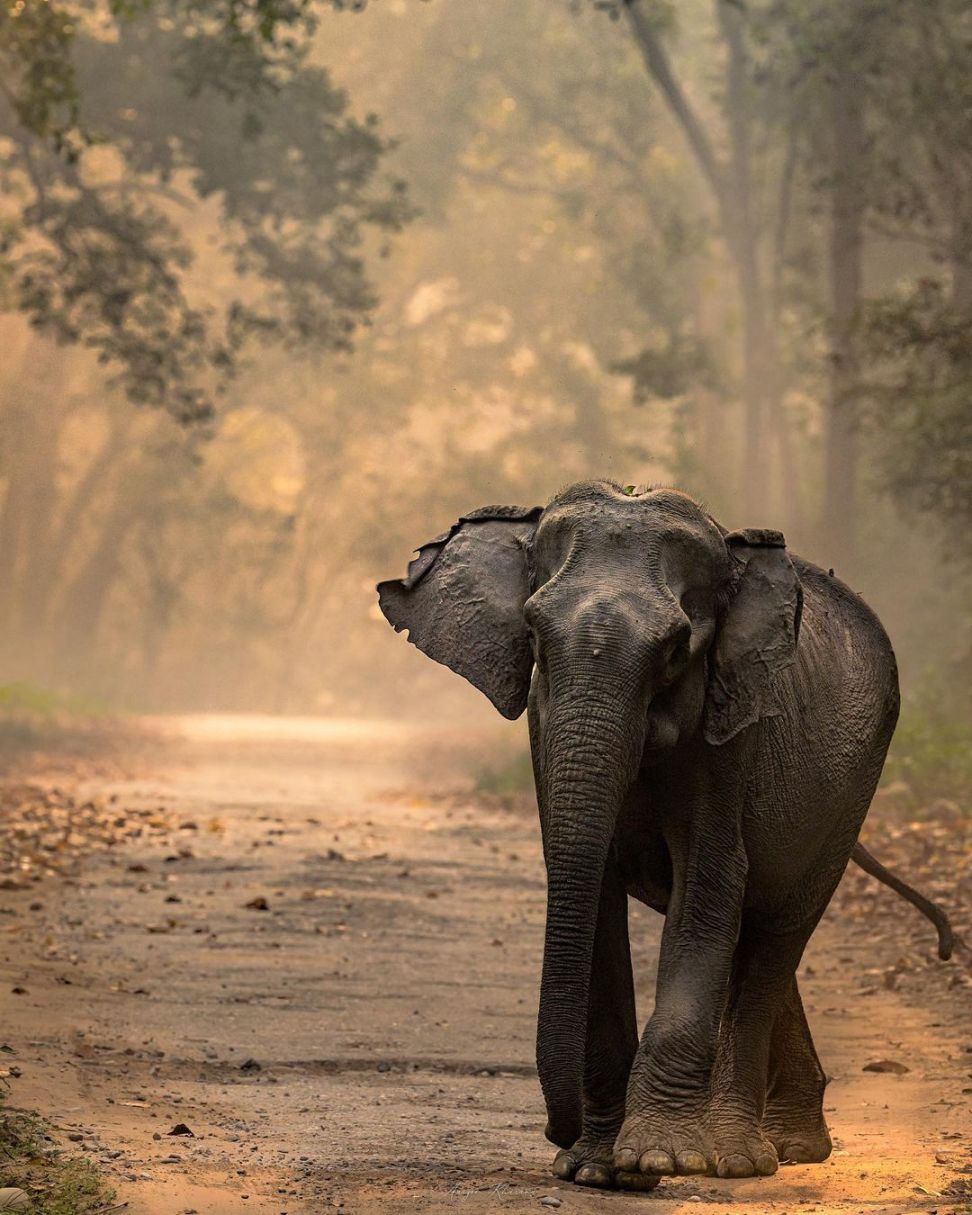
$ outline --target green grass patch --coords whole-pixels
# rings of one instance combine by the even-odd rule
[[[533,770],[530,753],[528,749],[494,760],[482,766],[476,775],[474,788],[477,793],[508,797],[532,794],[534,790]]]
[[[0,714],[5,715],[30,717],[42,720],[52,720],[59,717],[92,717],[106,715],[107,709],[96,701],[75,695],[45,688],[26,681],[17,681],[0,685]]]
[[[967,693],[957,694],[929,680],[914,692],[903,699],[900,717],[885,766],[884,782],[903,781],[913,793],[916,808],[935,798],[953,799],[969,812],[972,807],[972,697]]]
[[[49,689],[23,680],[0,685],[0,762],[18,763],[36,753],[91,757],[112,753],[121,741],[131,739],[137,732],[132,724],[126,722],[97,701]]]
[[[938,797],[955,801],[968,813],[972,815],[972,694],[957,694],[929,678],[903,700],[900,717],[884,770],[883,783],[902,782],[909,787],[908,803],[916,812]],[[534,794],[532,763],[528,746],[504,746],[495,749],[485,760],[481,757],[475,770],[474,785],[476,793],[504,797],[519,797]]]
[[[95,1162],[86,1158],[66,1155],[59,1148],[48,1124],[37,1115],[3,1109],[0,1113],[0,1182],[1,1186],[23,1189],[30,1197],[30,1215],[94,1215],[111,1207],[115,1197],[114,1192],[102,1177]]]

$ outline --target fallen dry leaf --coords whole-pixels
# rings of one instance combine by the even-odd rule
[[[910,1068],[900,1062],[885,1059],[871,1062],[865,1065],[862,1070],[866,1072],[883,1073],[902,1075],[909,1072]]]

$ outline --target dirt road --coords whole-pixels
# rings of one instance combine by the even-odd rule
[[[76,883],[52,880],[0,893],[5,1039],[17,1052],[10,1102],[50,1114],[70,1147],[102,1159],[131,1215],[315,1212],[335,1208],[358,1213],[537,1211],[548,1194],[567,1212],[644,1209],[767,1212],[923,1212],[951,1210],[972,1176],[972,1038],[967,987],[950,968],[930,969],[931,932],[888,896],[877,902],[876,947],[860,924],[846,933],[837,908],[829,912],[805,959],[805,999],[830,1084],[827,1105],[837,1151],[825,1165],[783,1168],[773,1179],[740,1181],[675,1179],[647,1197],[584,1191],[552,1181],[533,1052],[545,892],[537,829],[531,816],[476,801],[461,791],[457,736],[394,726],[185,718],[167,726],[180,737],[151,779],[89,781],[80,793],[153,812],[140,836],[87,860]],[[648,1011],[659,923],[648,909],[632,909],[640,1014]],[[867,1063],[889,1059],[910,1069],[901,1075],[862,1071]],[[167,1134],[181,1122],[195,1137]]]

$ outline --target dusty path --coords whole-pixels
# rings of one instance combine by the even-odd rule
[[[533,1053],[544,894],[537,830],[532,818],[456,796],[453,738],[401,728],[202,719],[177,723],[190,740],[173,748],[171,763],[149,780],[98,782],[87,789],[126,807],[159,808],[140,838],[86,862],[80,881],[0,891],[5,1038],[17,1051],[10,1101],[52,1114],[69,1144],[103,1159],[132,1215],[341,1210],[350,1213],[540,1211],[546,1194],[573,1212],[629,1209],[770,1212],[924,1212],[956,1209],[942,1190],[972,1181],[972,1040],[967,987],[931,970],[882,981],[914,937],[929,954],[932,937],[891,900],[883,901],[877,948],[859,928],[849,936],[832,910],[805,958],[807,1007],[831,1083],[827,1104],[838,1150],[825,1165],[789,1168],[761,1181],[677,1180],[646,1197],[580,1191],[551,1181]],[[632,925],[642,1015],[648,1009],[659,922],[647,909],[635,908]],[[864,1073],[864,1065],[879,1058],[897,1060],[911,1069],[904,1075]],[[176,1123],[188,1124],[195,1138],[167,1136]]]

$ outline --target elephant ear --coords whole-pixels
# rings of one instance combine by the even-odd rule
[[[462,517],[447,533],[421,546],[404,579],[381,582],[378,586],[380,609],[396,631],[409,630],[409,640],[425,654],[464,677],[487,696],[503,716],[513,720],[521,715],[527,702],[533,660],[523,608],[531,590],[527,550],[543,508],[491,506],[482,508]]]
[[[706,741],[719,746],[762,717],[778,716],[783,712],[776,695],[775,676],[795,661],[802,606],[802,587],[786,551],[784,536],[776,531],[750,529],[726,534],[726,541],[734,567],[731,596],[710,652],[710,667],[703,723]]]

